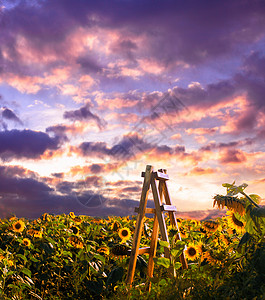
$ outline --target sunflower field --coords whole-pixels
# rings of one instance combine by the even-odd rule
[[[227,196],[218,195],[214,196],[214,207],[227,209],[226,216],[213,220],[202,221],[178,218],[178,228],[170,226],[168,216],[166,219],[170,244],[159,239],[155,261],[154,277],[150,278],[146,277],[148,254],[138,256],[133,286],[129,287],[126,283],[126,278],[129,259],[127,252],[131,247],[137,216],[97,218],[82,215],[76,217],[74,213],[59,215],[44,214],[37,221],[14,217],[0,220],[0,299],[113,299],[265,299],[265,236],[264,207],[258,205],[259,196],[245,194],[243,185],[238,187],[233,184],[224,184],[227,189]],[[149,246],[153,225],[153,218],[145,218],[141,243],[141,247]],[[178,258],[184,250],[189,269],[182,269]],[[164,257],[165,247],[170,248],[171,260]],[[176,270],[175,275],[171,274],[172,267]],[[181,240],[176,237],[179,231]],[[146,287],[151,283],[151,289]]]

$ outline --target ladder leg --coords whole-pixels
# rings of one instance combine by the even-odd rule
[[[169,240],[167,232],[166,227],[165,219],[160,207],[161,203],[160,194],[159,196],[157,185],[155,181],[154,175],[152,173],[151,179],[151,183],[152,191],[154,199],[156,212],[158,220],[160,232],[163,240],[169,243]],[[166,246],[165,249],[165,256],[166,258],[170,258],[170,253],[168,248]]]
[[[132,285],[137,259],[137,255],[138,255],[141,236],[143,227],[143,223],[146,207],[148,195],[150,187],[151,175],[153,170],[153,166],[147,165],[146,168],[144,181],[142,191],[139,208],[137,219],[136,223],[135,230],[131,252],[130,258],[127,275],[126,282],[128,284]]]
[[[153,277],[154,266],[154,262],[153,258],[155,257],[156,253],[158,237],[159,225],[157,215],[155,212],[154,218],[152,236],[151,234],[150,250],[148,264],[147,271],[147,275],[149,279]],[[160,200],[160,204],[162,204],[162,187],[161,182],[159,182],[158,191],[159,189]],[[151,287],[151,281],[149,281],[147,289],[150,291]]]
[[[163,192],[166,204],[168,205],[172,205],[171,199],[169,193],[167,183],[165,180],[163,183]],[[176,212],[169,212],[170,221],[171,225],[175,226],[178,231],[177,237],[179,241],[180,239],[181,241],[181,237],[180,235],[176,218],[175,213]],[[180,260],[183,269],[188,269],[188,267],[187,260],[186,260],[184,252],[182,252],[182,253],[180,256]]]

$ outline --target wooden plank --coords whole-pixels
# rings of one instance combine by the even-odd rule
[[[161,211],[170,212],[176,212],[177,210],[175,206],[173,205],[161,205]]]
[[[151,253],[150,252],[150,247],[141,247],[143,248],[139,248],[138,253],[138,255],[147,254]],[[131,254],[131,250],[128,250],[127,253],[128,256],[132,255]]]
[[[162,179],[160,180],[169,180],[169,176],[168,175],[158,171],[153,173],[155,174],[155,177],[156,180]],[[145,176],[145,172],[142,172],[141,175],[141,177],[144,177]]]
[[[155,179],[159,180],[157,179],[165,180],[169,180],[169,176],[168,175],[158,171],[153,173],[155,174],[155,178]]]
[[[161,211],[161,201],[156,182],[154,176],[154,175],[152,172],[151,179],[151,186],[155,204],[159,226],[160,232],[163,240],[168,242],[169,244],[169,240],[166,228],[166,225],[164,216]],[[166,258],[170,258],[169,248],[165,247],[165,256]]]
[[[155,214],[155,212],[156,212],[154,208],[146,208],[145,213],[148,214],[146,213],[151,213]],[[135,207],[135,210],[134,211],[138,213],[139,211],[139,207]]]
[[[143,226],[143,222],[145,214],[146,207],[148,195],[150,188],[150,184],[153,170],[153,166],[149,165],[146,166],[145,175],[141,196],[138,215],[137,218],[136,222],[135,229],[132,246],[130,258],[127,275],[126,282],[128,284],[132,285],[134,275],[136,266],[137,257],[139,252],[139,248],[140,242]]]

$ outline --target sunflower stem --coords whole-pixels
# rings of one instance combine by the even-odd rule
[[[243,191],[239,192],[244,195],[254,206],[259,207],[261,207],[256,203]]]

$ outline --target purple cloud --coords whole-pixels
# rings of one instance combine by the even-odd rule
[[[64,113],[63,117],[72,121],[83,121],[83,122],[87,120],[95,120],[99,128],[102,129],[105,127],[106,123],[105,121],[101,119],[96,115],[91,112],[89,108],[89,106],[88,104],[76,110],[68,111],[64,112]]]
[[[51,150],[55,150],[59,148],[60,143],[60,139],[57,137],[53,138],[49,137],[46,133],[29,130],[21,130],[23,131],[15,130],[10,131],[6,130],[0,132],[0,159],[25,158],[31,159],[37,158],[44,153],[47,149]]]

